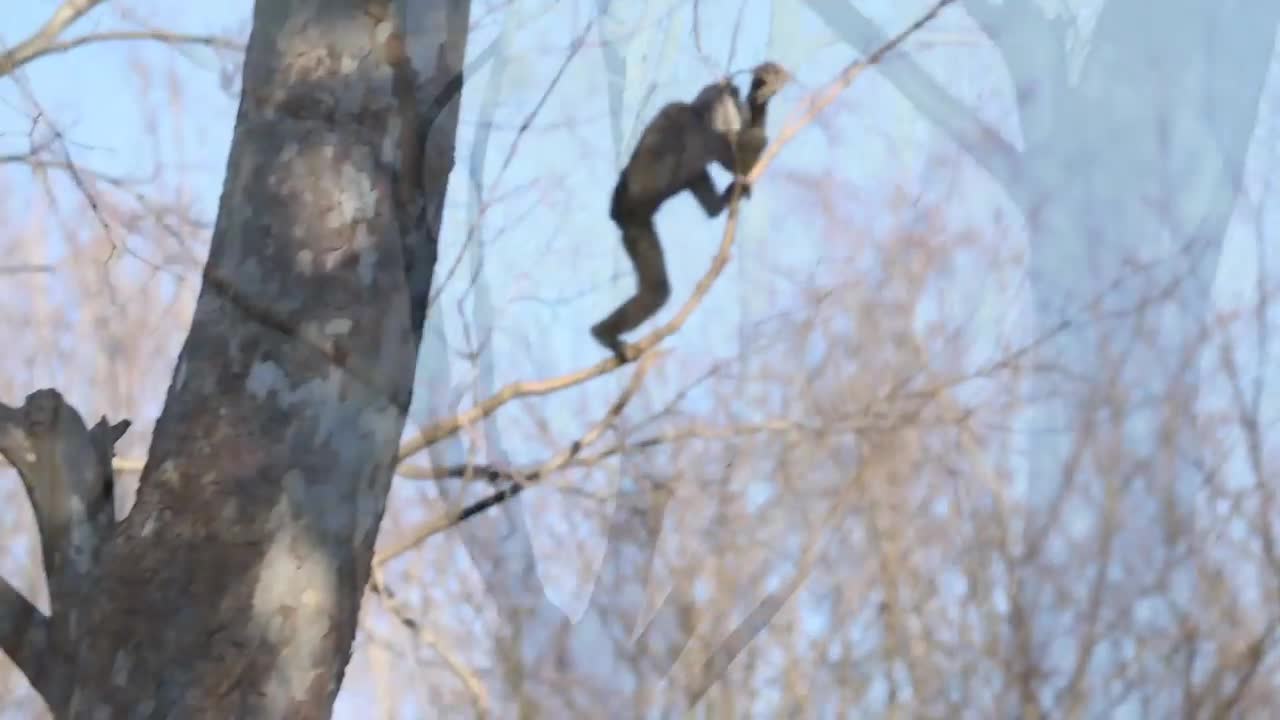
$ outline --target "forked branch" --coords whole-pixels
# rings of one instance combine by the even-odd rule
[[[611,428],[626,407],[639,391],[647,374],[660,354],[651,352],[641,357],[639,363],[628,384],[609,409],[592,427],[577,440],[535,469],[527,473],[501,472],[493,469],[478,474],[487,475],[492,482],[507,480],[510,484],[506,487],[449,516],[441,517],[422,526],[409,536],[391,548],[380,553],[374,558],[373,565],[377,568],[415,547],[427,538],[462,522],[517,495],[534,482],[573,463],[583,449],[594,443]]]
[[[76,657],[76,640],[71,620],[60,610],[75,605],[74,596],[87,591],[101,550],[114,528],[114,487],[111,463],[114,446],[131,424],[127,420],[111,425],[104,418],[88,429],[77,411],[53,389],[39,389],[28,396],[23,406],[15,408],[0,403],[0,453],[17,469],[37,520],[52,612],[48,619],[13,587],[0,579],[0,646],[14,661],[58,717],[70,696],[71,669],[62,665]]]

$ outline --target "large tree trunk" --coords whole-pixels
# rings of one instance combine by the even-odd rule
[[[59,717],[326,718],[342,681],[409,401],[453,148],[469,7],[466,0],[437,3],[382,0],[263,0],[257,3],[244,71],[243,94],[212,246],[189,337],[182,349],[132,511],[113,533],[83,519],[86,499],[111,489],[102,461],[123,429],[102,425],[89,432],[55,394],[31,397],[25,414],[0,407],[0,448],[24,473],[45,541],[53,611],[48,632],[16,593],[5,592],[0,639]],[[60,448],[48,417],[67,419]],[[96,523],[103,517],[98,502],[87,509]],[[20,632],[23,618],[42,632]]]

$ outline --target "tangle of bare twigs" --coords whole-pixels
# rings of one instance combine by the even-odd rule
[[[569,374],[543,380],[514,382],[462,413],[436,422],[422,429],[417,437],[401,446],[399,457],[400,462],[469,425],[489,417],[505,404],[515,399],[545,395],[578,385],[615,369],[623,364],[612,355],[594,364]],[[786,123],[783,129],[763,153],[747,177],[750,184],[755,182],[782,149],[867,68],[877,63],[935,17],[954,0],[938,0],[931,9],[868,56],[850,63],[834,80],[812,95],[805,109]],[[701,303],[727,265],[735,239],[739,206],[735,192],[720,245],[710,267],[699,280],[690,296],[672,319],[632,345],[632,352],[643,358],[646,353],[681,328]],[[525,484],[518,483],[474,503],[453,516],[439,519],[425,526],[413,534],[416,543],[515,496]],[[574,459],[583,444],[574,442],[573,450],[557,468]],[[409,542],[384,555],[382,562],[401,553]],[[504,473],[490,467],[489,472],[493,479],[500,479]],[[642,373],[637,371],[633,383]]]

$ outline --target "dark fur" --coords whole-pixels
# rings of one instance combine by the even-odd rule
[[[735,148],[735,172],[737,176],[744,177],[749,174],[768,144],[766,125],[768,102],[788,77],[785,71],[779,66],[766,63],[755,71],[747,97],[746,108],[746,126],[739,132]]]
[[[593,337],[624,363],[628,358],[619,336],[634,329],[656,313],[669,298],[670,291],[662,248],[652,220],[659,207],[670,198],[686,190],[692,193],[708,217],[716,217],[725,209],[739,180],[718,193],[707,168],[714,161],[740,178],[756,161],[767,142],[763,126],[767,101],[777,89],[776,82],[763,80],[758,70],[748,98],[748,117],[733,122],[732,115],[744,112],[735,87],[726,81],[705,87],[693,103],[674,103],[664,106],[644,131],[628,163],[620,175],[611,199],[610,216],[621,230],[623,244],[637,275],[636,293],[591,329]],[[716,103],[722,103],[718,112],[712,113]],[[743,185],[743,195],[749,195],[749,188]],[[744,119],[746,127],[738,127]]]

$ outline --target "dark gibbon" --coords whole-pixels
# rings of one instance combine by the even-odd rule
[[[670,291],[662,248],[652,220],[659,207],[672,197],[688,189],[710,218],[720,215],[739,186],[742,196],[751,196],[745,178],[768,143],[765,127],[767,103],[791,77],[778,63],[767,62],[755,67],[745,106],[736,87],[727,79],[705,86],[691,103],[675,102],[662,107],[643,132],[614,189],[609,214],[621,231],[623,245],[634,267],[638,284],[634,295],[591,329],[592,336],[622,362],[629,360],[619,336],[638,327],[666,304]],[[735,180],[718,193],[707,168],[714,162],[735,175]]]

